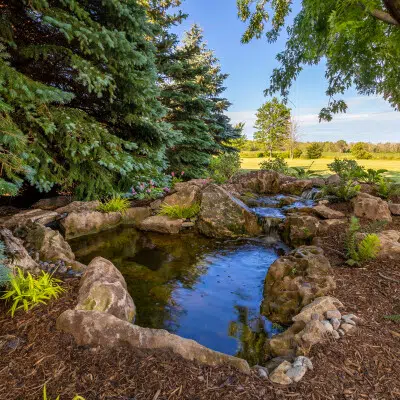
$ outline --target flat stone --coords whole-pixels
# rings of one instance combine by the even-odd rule
[[[165,349],[177,354],[188,360],[197,361],[212,366],[217,366],[226,364],[236,368],[245,373],[250,373],[250,368],[248,364],[245,360],[214,351],[192,340],[186,339],[170,333],[164,330],[158,329],[143,328],[120,319],[113,315],[96,311],[66,310],[57,320],[57,329],[70,334],[74,336],[76,342],[79,346],[102,347],[114,349],[123,349],[126,353],[130,348],[153,349]]]
[[[293,382],[298,382],[303,378],[307,371],[307,367],[300,365],[301,366],[296,366],[292,367],[286,372],[286,376],[290,378]]]
[[[59,217],[59,214],[55,211],[51,211],[36,209],[29,210],[23,211],[10,217],[9,216],[0,218],[0,226],[10,229],[20,225],[25,225],[29,223],[36,222],[43,225],[56,221]]]
[[[339,319],[337,318],[333,318],[330,320],[331,324],[332,325],[334,330],[338,330],[340,326],[341,323]]]
[[[326,318],[329,320],[334,319],[338,319],[339,321],[342,317],[341,312],[339,310],[335,309],[336,310],[328,310],[325,314]]]
[[[287,361],[283,361],[270,375],[269,379],[274,383],[276,383],[282,385],[288,385],[294,382],[292,380],[288,375],[287,377],[286,372],[292,368],[292,364],[291,363]]]
[[[355,328],[355,326],[351,324],[347,323],[342,323],[340,327],[342,331],[345,331],[343,332],[347,333]]]
[[[57,197],[45,198],[47,199],[42,199],[32,205],[31,208],[45,210],[55,210],[59,208],[64,207],[71,203],[72,201],[70,196],[55,196]]]
[[[319,216],[325,219],[338,219],[345,218],[345,214],[341,212],[334,210],[330,208],[325,205],[319,205],[314,207],[314,212]]]
[[[178,234],[182,228],[182,225],[184,221],[183,219],[173,219],[166,216],[156,215],[157,216],[152,216],[146,219],[140,223],[139,228],[141,230],[169,234]]]
[[[67,213],[68,214],[74,212],[78,213],[86,211],[94,211],[101,205],[100,201],[96,200],[94,201],[87,201],[89,202],[81,201],[75,201],[63,207],[56,209],[57,214],[63,214]]]
[[[325,297],[320,297],[315,300],[310,304],[304,307],[299,314],[293,317],[292,319],[294,322],[299,321],[303,321],[306,323],[311,320],[312,314],[317,313],[324,316],[326,312],[334,309],[337,307],[343,307],[343,304],[337,299],[333,297],[329,296],[323,296]]]

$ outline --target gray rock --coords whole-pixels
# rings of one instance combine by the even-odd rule
[[[324,326],[325,327],[327,332],[331,333],[334,329],[332,325],[329,321],[325,320],[322,321],[322,322]]]
[[[268,368],[257,365],[252,368],[255,371],[259,377],[263,379],[267,379],[269,375],[269,373]]]
[[[341,337],[345,336],[345,333],[343,329],[338,329],[338,331],[337,331]]]
[[[307,369],[305,366],[301,365],[297,366],[294,366],[289,369],[286,373],[286,376],[290,378],[293,382],[299,382],[304,376],[307,371]]]
[[[156,329],[143,328],[122,320],[110,314],[94,311],[67,310],[57,319],[57,328],[62,331],[73,335],[78,345],[96,347],[100,346],[115,349],[120,348],[129,351],[129,348],[156,349],[163,349],[171,351],[189,360],[195,360],[208,365],[215,366],[227,364],[236,368],[245,373],[250,373],[250,368],[248,364],[245,360],[214,351],[203,346],[192,340],[182,338],[178,336],[171,334],[164,330]]]
[[[334,330],[338,330],[340,326],[341,322],[340,320],[336,318],[332,318],[330,321],[332,325]]]
[[[322,315],[326,314],[326,311],[334,309],[336,307],[343,307],[343,304],[337,299],[333,297],[329,296],[325,296],[323,297],[319,297],[310,304],[304,307],[299,314],[298,314],[292,319],[294,322],[298,321],[302,321],[307,322],[311,320],[311,315],[315,313]]]
[[[347,333],[354,329],[355,327],[354,325],[346,323],[342,323],[340,327],[341,329],[339,330],[345,331],[343,332]]]
[[[54,211],[49,211],[37,209],[32,209],[23,211],[10,217],[10,216],[0,218],[0,226],[10,229],[12,229],[18,226],[25,225],[29,223],[35,222],[39,224],[45,225],[51,222],[53,222],[59,218],[59,214]]]
[[[313,365],[311,360],[307,357],[303,356],[299,356],[294,360],[293,365],[295,367],[300,366],[304,366],[309,370],[313,370]]]
[[[348,324],[353,325],[354,325],[355,327],[356,323],[352,318],[352,316],[348,315],[343,315],[342,317],[342,321],[343,321]]]
[[[336,309],[334,310],[328,310],[325,314],[326,318],[329,320],[333,319],[337,319],[340,320],[342,316],[340,311]]]

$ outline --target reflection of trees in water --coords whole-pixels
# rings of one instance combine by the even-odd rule
[[[268,334],[265,330],[264,326],[264,322],[261,316],[251,317],[251,316],[247,307],[237,306],[235,308],[238,317],[236,321],[231,321],[229,328],[229,336],[236,338],[240,342],[240,347],[236,355],[236,356],[247,360],[250,365],[254,365],[261,364],[265,359],[264,349],[266,340],[268,339]]]

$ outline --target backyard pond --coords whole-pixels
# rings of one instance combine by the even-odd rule
[[[195,234],[167,235],[139,232],[133,228],[119,228],[119,229],[77,239],[70,242],[78,260],[87,264],[96,256],[102,256],[113,262],[124,276],[137,308],[136,324],[143,327],[166,329],[183,337],[195,340],[211,349],[247,359],[252,364],[257,364],[262,358],[262,349],[266,339],[279,332],[282,328],[274,325],[260,314],[260,305],[263,295],[263,283],[269,267],[286,249],[281,242],[272,243],[266,238],[231,240],[209,239]]]

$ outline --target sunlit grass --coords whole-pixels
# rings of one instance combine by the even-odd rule
[[[366,168],[379,169],[386,169],[390,172],[384,175],[399,182],[400,182],[400,160],[378,160],[375,159],[371,160],[357,160],[358,164]],[[314,160],[312,167],[311,165],[311,170],[316,170],[323,171],[322,174],[331,174],[327,166],[329,164],[333,161],[332,159],[322,158],[317,160],[297,159],[285,159],[290,167],[309,167]],[[267,159],[264,158],[242,158],[242,170],[255,170],[260,169],[259,164]]]

